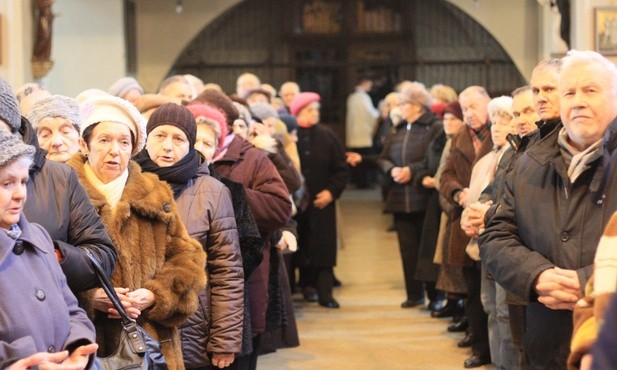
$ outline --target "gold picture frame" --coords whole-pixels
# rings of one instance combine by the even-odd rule
[[[617,55],[617,6],[606,6],[604,7],[596,7],[594,10],[594,27],[595,45],[596,51],[604,55]]]

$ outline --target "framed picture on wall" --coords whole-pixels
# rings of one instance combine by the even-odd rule
[[[596,51],[604,55],[617,55],[617,6],[609,6],[607,7],[597,7],[594,11],[594,25],[595,45]]]

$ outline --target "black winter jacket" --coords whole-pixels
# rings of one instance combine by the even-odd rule
[[[384,212],[395,213],[425,212],[429,191],[421,185],[421,178],[416,178],[417,172],[422,170],[421,176],[427,175],[424,169],[424,161],[428,146],[433,139],[442,129],[442,124],[439,118],[430,112],[426,112],[413,123],[400,122],[394,129],[378,159],[378,165],[391,183],[390,190],[387,196]],[[411,178],[409,182],[404,184],[394,183],[391,179],[390,172],[395,167],[409,167],[411,171]]]
[[[603,156],[590,164],[573,184],[568,179],[566,166],[557,143],[558,134],[560,130],[556,129],[524,153],[516,162],[506,182],[504,194],[497,211],[479,240],[482,261],[486,263],[489,271],[499,284],[513,293],[532,302],[537,298],[533,285],[536,278],[542,271],[555,267],[576,270],[583,290],[592,271],[594,256],[599,239],[606,224],[617,207],[617,170],[617,119],[610,124],[605,134],[602,146]]]
[[[27,187],[27,200],[23,211],[30,222],[41,224],[50,235],[53,241],[55,248],[60,250],[63,258],[60,264],[72,291],[76,293],[99,286],[99,281],[91,265],[82,248],[87,249],[95,255],[103,267],[107,275],[111,276],[117,260],[117,254],[114,246],[99,216],[82,186],[78,181],[75,171],[67,165],[45,159],[46,152],[38,147],[36,136],[32,136],[28,122],[23,118],[21,134],[29,145],[33,145],[37,148]]]

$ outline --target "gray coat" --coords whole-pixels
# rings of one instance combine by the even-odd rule
[[[209,174],[207,163],[204,163],[187,186],[176,199],[179,215],[191,236],[199,241],[207,254],[207,264],[206,271],[208,278],[207,287],[199,293],[200,303],[196,312],[187,319],[180,329],[184,362],[187,367],[203,367],[209,364],[208,353],[240,353],[242,344],[244,291],[244,274],[233,208],[228,188]]]
[[[78,306],[77,301],[67,285],[66,279],[56,259],[52,242],[49,236],[42,227],[36,224],[30,224],[23,214],[18,224],[23,232],[17,241],[9,237],[5,231],[0,230],[0,270],[2,274],[0,281],[0,291],[2,295],[0,302],[0,368],[5,368],[17,360],[39,352],[52,352],[66,350],[70,351],[81,345],[93,343],[95,339],[94,327],[82,309]],[[23,252],[18,254],[14,247],[23,248]]]
[[[30,221],[42,225],[52,239],[54,244],[61,252],[63,256],[61,267],[67,278],[68,284],[72,291],[76,293],[99,286],[98,280],[92,267],[81,248],[86,248],[95,255],[103,267],[108,276],[112,274],[117,258],[116,250],[99,216],[93,206],[84,189],[80,184],[73,169],[66,165],[45,159],[45,151],[39,150],[36,155],[27,186],[28,197],[23,211]]]

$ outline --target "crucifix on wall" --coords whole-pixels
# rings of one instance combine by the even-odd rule
[[[51,8],[55,0],[35,0],[34,4],[35,16],[34,20],[35,30],[34,44],[31,62],[33,75],[35,79],[39,79],[45,76],[53,66],[53,62],[51,59],[52,33],[52,24],[54,16]]]

